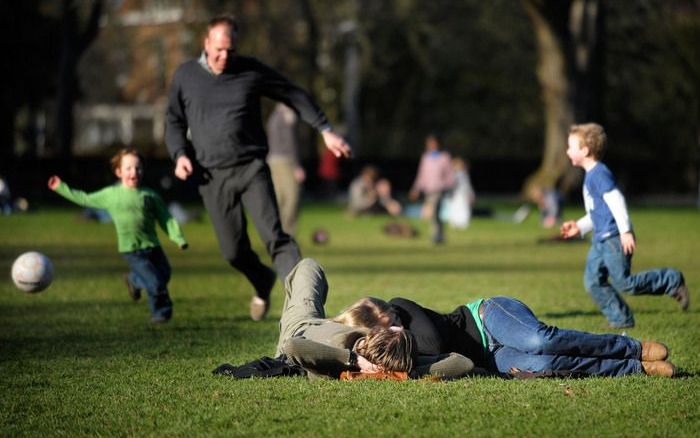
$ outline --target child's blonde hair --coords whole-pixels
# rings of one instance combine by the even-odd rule
[[[463,170],[467,170],[468,166],[467,161],[459,157],[453,157],[451,161],[452,168],[459,171]]]
[[[577,124],[570,126],[569,135],[578,135],[581,140],[581,147],[588,147],[590,156],[591,155],[597,160],[601,160],[607,144],[607,137],[603,127],[596,123],[587,123],[585,124]]]
[[[386,301],[373,297],[366,297],[359,300],[344,310],[332,320],[352,327],[364,327],[371,328],[377,326],[387,327],[391,324],[392,318],[392,313],[390,305]]]
[[[373,327],[365,337],[363,342],[359,343],[356,349],[356,353],[362,356],[370,362],[378,366],[385,371],[399,371],[410,372],[413,368],[415,352],[415,341],[413,336],[408,330],[393,330],[382,327]]]
[[[112,171],[115,173],[121,167],[121,163],[124,156],[129,155],[133,155],[137,157],[142,164],[144,160],[142,155],[134,148],[123,148],[114,155],[110,160]]]

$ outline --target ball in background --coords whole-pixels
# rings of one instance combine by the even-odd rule
[[[39,252],[31,251],[22,254],[17,258],[13,264],[11,274],[14,284],[21,290],[30,293],[37,293],[47,288],[51,283],[53,279],[53,265],[49,258]]]
[[[330,236],[327,230],[326,230],[322,228],[318,228],[313,231],[312,236],[312,241],[314,244],[321,245],[326,244],[329,242]]]

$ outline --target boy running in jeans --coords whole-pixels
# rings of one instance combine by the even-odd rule
[[[81,206],[106,209],[112,218],[116,228],[119,251],[128,262],[131,269],[125,279],[129,294],[134,301],[141,298],[141,288],[147,292],[152,323],[163,323],[171,320],[173,307],[167,286],[171,275],[171,267],[156,235],[156,223],[166,232],[168,237],[182,249],[186,249],[188,245],[179,225],[169,212],[162,198],[152,190],[141,186],[143,174],[142,157],[135,149],[122,149],[111,159],[112,169],[120,182],[92,193],[88,193],[71,188],[56,175],[49,178],[48,187],[60,195]]]
[[[569,132],[567,154],[573,165],[583,168],[586,172],[583,187],[583,193],[586,215],[577,221],[567,221],[561,227],[561,236],[567,239],[593,231],[592,245],[587,257],[584,278],[585,287],[608,320],[609,326],[615,328],[634,327],[635,321],[631,310],[619,293],[634,295],[668,295],[677,300],[684,311],[689,307],[689,293],[682,273],[674,269],[662,268],[631,274],[631,259],[636,246],[631,222],[628,215],[624,197],[617,186],[613,175],[607,166],[600,161],[606,146],[606,135],[602,126],[594,123],[572,125]]]

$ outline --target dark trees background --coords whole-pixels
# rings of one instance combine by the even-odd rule
[[[0,172],[8,170],[14,162],[16,137],[33,137],[32,133],[17,130],[16,120],[20,117],[29,118],[49,96],[55,92],[55,79],[58,56],[57,45],[52,43],[57,40],[59,26],[57,16],[48,14],[40,9],[40,0],[29,0],[20,2],[0,1],[0,44],[5,62],[4,75],[0,105]]]
[[[593,121],[601,123],[602,113],[596,104],[600,95],[600,74],[602,70],[601,43],[604,39],[603,3],[597,0],[522,0],[523,4],[531,20],[537,46],[538,59],[536,71],[540,85],[544,115],[544,144],[540,167],[526,179],[523,189],[524,195],[535,202],[542,190],[556,188],[566,193],[579,186],[581,171],[570,165],[563,146],[567,140],[569,127],[573,124]]]
[[[96,0],[89,2],[89,11],[83,23],[79,16],[80,11],[77,3],[73,0],[62,0],[60,8],[60,37],[56,107],[55,115],[56,119],[56,134],[55,153],[61,160],[67,160],[71,155],[71,148],[74,137],[74,126],[73,107],[79,96],[77,70],[78,64],[85,51],[98,35],[100,17],[102,10],[102,1]]]
[[[398,173],[413,174],[426,132],[438,131],[449,151],[472,161],[476,187],[482,192],[519,187],[527,175],[546,168],[555,169],[539,182],[550,185],[569,165],[562,157],[568,123],[594,120],[606,125],[611,145],[607,159],[629,192],[667,192],[690,193],[697,191],[700,145],[700,2],[690,0],[605,1],[593,0],[434,0],[429,2],[405,0],[294,0],[232,0],[105,2],[102,17],[104,25],[91,46],[74,59],[77,70],[60,70],[61,38],[71,28],[61,21],[61,2],[27,0],[0,3],[2,42],[9,70],[0,105],[0,172],[5,172],[19,155],[37,153],[32,148],[19,150],[17,144],[34,112],[47,109],[55,115],[57,93],[75,84],[74,94],[81,103],[155,103],[163,99],[176,62],[167,56],[177,47],[188,57],[199,54],[204,19],[187,14],[187,34],[152,27],[148,39],[134,37],[139,29],[117,26],[115,18],[125,4],[147,7],[198,6],[204,18],[225,11],[236,13],[241,23],[240,52],[253,54],[309,89],[336,125],[357,141],[358,161],[381,161]],[[554,53],[544,43],[538,23],[548,25],[563,61],[559,79],[567,82],[562,100],[569,108],[546,110],[549,98],[542,74],[542,60]],[[78,6],[73,36],[95,36],[90,12],[97,2],[62,2]],[[46,123],[46,144],[49,151],[71,151],[60,146],[61,128]],[[307,159],[313,160],[317,144],[313,132],[305,131]],[[160,53],[145,64],[143,50]],[[509,181],[503,187],[495,183],[496,176]],[[557,118],[557,129],[553,130],[549,117]],[[491,179],[478,180],[481,171]],[[71,122],[54,118],[61,126]]]

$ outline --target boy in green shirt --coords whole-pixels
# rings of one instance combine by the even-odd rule
[[[131,272],[125,277],[130,296],[136,301],[141,297],[141,288],[147,291],[152,318],[153,323],[165,323],[172,317],[172,305],[167,287],[171,273],[171,267],[162,249],[156,233],[156,222],[181,249],[187,249],[187,243],[177,221],[170,215],[162,198],[151,189],[140,187],[143,174],[142,157],[135,149],[123,149],[111,159],[112,168],[121,183],[113,185],[92,193],[72,189],[57,176],[50,177],[48,184],[49,188],[69,200],[81,206],[106,209],[112,217],[116,228],[118,241],[118,250],[130,264]]]

